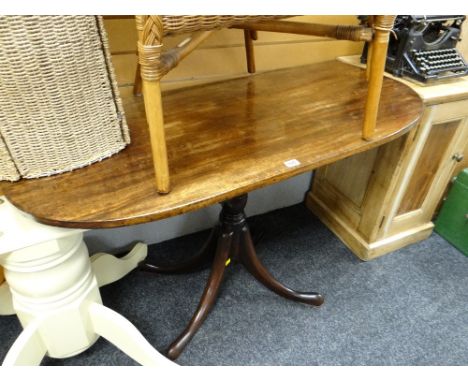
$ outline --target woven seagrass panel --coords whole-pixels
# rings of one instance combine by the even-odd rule
[[[19,180],[20,176],[8,151],[4,142],[0,138],[0,180],[8,180],[12,181]]]
[[[93,16],[0,16],[0,126],[0,180],[15,180],[20,177],[32,178],[60,173],[82,167],[110,156],[121,150],[131,141],[113,72],[106,36],[101,18]]]
[[[285,18],[286,16],[266,16],[257,15],[259,16],[237,15],[188,15],[170,16],[162,16],[162,18],[164,29],[164,34],[167,35],[192,32],[196,31],[218,29],[223,28],[227,28],[235,24],[239,24],[243,22],[261,21],[261,20]]]

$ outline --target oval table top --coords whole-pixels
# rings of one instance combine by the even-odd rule
[[[422,102],[416,93],[404,84],[385,77],[375,138],[370,142],[360,138],[367,87],[364,70],[335,61],[267,72],[226,81],[163,93],[164,114],[172,191],[163,196],[156,192],[150,147],[142,98],[129,95],[123,97],[132,143],[123,151],[96,164],[64,174],[13,183],[1,182],[2,191],[12,203],[41,222],[62,227],[91,228],[115,227],[143,223],[165,218],[207,206],[277,182],[383,144],[404,134],[416,125],[422,113]]]

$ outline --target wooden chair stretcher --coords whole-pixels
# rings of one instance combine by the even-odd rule
[[[277,15],[273,17],[253,16],[142,16],[135,16],[139,39],[138,43],[139,69],[142,81],[141,86],[137,74],[135,93],[139,92],[141,87],[145,101],[146,116],[149,128],[157,190],[161,193],[168,193],[171,189],[161,96],[160,80],[209,36],[212,30],[227,27],[244,29],[248,72],[255,73],[255,67],[252,40],[256,39],[256,31],[264,31],[321,36],[352,41],[365,41],[369,43],[371,53],[368,63],[368,91],[361,137],[366,140],[372,140],[377,119],[389,34],[393,26],[395,16],[382,15],[371,17],[370,26],[342,25],[327,25],[279,20]],[[173,49],[163,52],[163,38],[167,35],[187,32],[195,32],[190,39],[185,40]]]

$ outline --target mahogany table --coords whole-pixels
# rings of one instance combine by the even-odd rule
[[[179,272],[195,270],[208,259],[214,259],[211,274],[197,310],[188,326],[169,348],[168,357],[175,359],[200,327],[214,303],[226,264],[238,260],[262,283],[282,296],[313,305],[320,305],[324,298],[318,293],[296,292],[273,278],[257,259],[245,218],[244,209],[248,192],[289,178],[386,143],[408,132],[418,121],[422,112],[422,103],[416,93],[406,86],[388,78],[384,80],[380,110],[374,140],[366,141],[361,139],[366,86],[365,71],[337,62],[327,62],[257,74],[243,78],[167,92],[163,97],[172,189],[168,195],[160,195],[156,191],[143,103],[141,99],[130,95],[124,97],[124,105],[132,139],[131,145],[119,154],[94,165],[62,175],[4,185],[4,192],[9,201],[19,209],[30,214],[39,222],[54,226],[83,229],[126,226],[154,221],[222,202],[223,207],[219,223],[213,230],[207,243],[198,255],[177,267],[167,268],[159,264],[146,264],[141,268],[162,272]]]

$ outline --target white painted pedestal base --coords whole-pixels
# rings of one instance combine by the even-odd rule
[[[45,354],[55,358],[66,358],[82,352],[94,344],[101,335],[141,365],[176,365],[155,350],[136,328],[126,318],[102,305],[99,287],[120,279],[137,266],[147,255],[147,247],[143,244],[137,244],[129,254],[120,259],[107,254],[99,253],[90,258],[83,237],[82,230],[57,228],[39,224],[13,206],[4,198],[0,198],[0,263],[5,269],[6,282],[0,286],[0,314],[11,314],[16,313],[24,329],[9,351],[2,365],[39,365]]]

